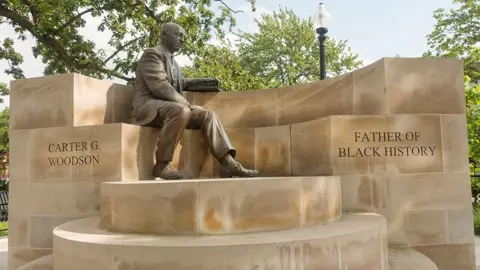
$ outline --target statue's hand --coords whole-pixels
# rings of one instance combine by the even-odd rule
[[[200,110],[204,109],[204,108],[198,105],[190,105],[189,107],[192,111],[196,110]]]

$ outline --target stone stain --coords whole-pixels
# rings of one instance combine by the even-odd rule
[[[112,200],[111,198],[106,196],[102,196],[101,199],[100,206],[101,204],[100,210],[100,214],[101,220],[100,218],[101,223],[101,227],[105,228],[109,228],[111,227],[113,223],[113,219],[112,212],[113,211],[112,206]]]
[[[255,166],[266,175],[271,175],[269,176],[277,175],[281,176],[291,172],[287,172],[287,165],[289,161],[288,158],[286,146],[281,142],[281,138],[273,138],[271,139],[265,139],[260,141],[260,147],[258,160],[258,164]]]
[[[372,205],[371,182],[369,176],[362,176],[360,180],[360,184],[358,189],[357,192],[358,201],[363,204],[368,206],[372,206]]]
[[[241,205],[238,207],[234,204],[230,205],[229,213],[235,220],[233,228],[239,230],[244,230],[260,228],[292,228],[300,225],[301,209],[299,195],[291,190],[287,189],[279,190],[262,191],[256,195],[250,195],[245,197]]]
[[[219,231],[223,229],[224,229],[224,227],[222,223],[217,218],[215,209],[211,208],[206,212],[206,213],[204,217],[204,224],[206,228],[212,231]]]
[[[173,197],[171,200],[171,216],[177,217],[172,222],[173,229],[174,228],[180,229],[182,231],[193,231],[196,229],[197,211],[196,205],[197,201],[197,193],[195,188],[188,188],[180,191],[177,196]]]

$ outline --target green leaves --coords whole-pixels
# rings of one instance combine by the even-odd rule
[[[1,112],[0,113],[0,157],[2,156],[9,151],[9,119],[10,111],[8,107]]]
[[[477,0],[453,0],[453,3],[458,4],[458,8],[446,10],[441,8],[435,11],[433,16],[437,22],[432,32],[427,37],[427,39],[430,50],[423,55],[426,57],[437,57],[456,58],[464,60],[466,100],[466,109],[468,130],[470,158],[478,163],[480,160],[480,59],[480,2]]]
[[[238,91],[254,89],[261,89],[266,87],[263,78],[256,76],[243,66],[242,61],[238,54],[229,49],[230,46],[217,46],[209,45],[202,54],[194,58],[194,65],[183,69],[185,76],[192,78],[213,77],[220,80],[224,89],[231,91]]]
[[[260,31],[253,33],[241,33],[237,34],[238,39],[235,44],[238,50],[232,51],[232,43],[223,40],[223,46],[207,46],[205,50],[194,58],[194,66],[185,69],[186,75],[190,77],[215,77],[220,80],[226,89],[235,91],[285,86],[309,82],[319,79],[319,45],[316,39],[312,21],[300,19],[292,10],[282,9],[270,15],[263,15],[261,20],[255,20]],[[327,52],[326,58],[329,75],[338,75],[359,67],[362,63],[358,58],[357,54],[352,53],[346,41],[336,41],[332,39],[326,40]]]
[[[437,22],[432,32],[427,37],[428,43],[430,50],[423,56],[430,57],[447,57],[463,59],[465,62],[465,72],[472,80],[476,82],[480,80],[480,4],[479,0],[453,0],[453,3],[459,4],[458,8],[449,10],[439,9],[434,12],[434,17]]]
[[[466,100],[467,100],[466,104],[467,124],[468,128],[469,148],[470,157],[477,161],[480,161],[480,84],[473,84],[468,76],[465,77]]]
[[[3,71],[7,74],[11,75],[16,79],[20,79],[25,77],[23,72],[20,67],[20,64],[24,63],[23,62],[23,57],[13,48],[14,44],[13,40],[9,38],[6,38],[1,45],[0,50],[0,59],[3,59],[7,61],[9,68]]]
[[[269,87],[277,87],[309,82],[319,79],[319,63],[320,59],[319,52],[319,45],[314,32],[312,20],[301,20],[293,11],[286,9],[281,9],[273,14],[262,15],[262,20],[256,20],[259,30],[255,33],[240,33],[238,46],[243,65],[247,67],[256,76],[264,78]],[[352,53],[346,41],[337,41],[330,38],[326,42],[326,61],[328,74],[335,76],[349,71],[359,67],[362,63],[357,54]]]
[[[184,53],[188,55],[195,55],[201,52],[213,31],[220,35],[224,33],[222,28],[225,24],[234,25],[235,21],[232,12],[227,9],[222,10],[221,14],[217,16],[212,7],[212,0],[121,0],[10,0],[0,2],[0,20],[5,21],[13,26],[20,40],[24,39],[29,32],[38,42],[31,48],[35,56],[41,56],[46,66],[44,73],[48,75],[69,72],[80,72],[85,75],[101,79],[114,77],[130,81],[135,70],[135,63],[140,53],[148,47],[155,46],[159,41],[161,24],[171,21],[181,24],[187,31],[186,47]],[[88,16],[98,18],[100,22],[94,31],[102,32],[105,39],[111,47],[110,52],[100,50],[93,40],[89,40],[82,35]],[[9,60],[12,64],[19,60],[21,64],[22,58],[14,55],[12,40],[4,40],[4,47],[8,52],[0,55],[0,60]],[[24,75],[18,65],[14,65],[9,71],[16,76]],[[244,0],[252,4],[252,9],[254,1],[250,0]]]

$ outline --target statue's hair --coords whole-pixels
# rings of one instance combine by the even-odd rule
[[[171,31],[176,28],[180,28],[184,29],[179,25],[177,24],[172,22],[168,22],[164,24],[163,24],[161,28],[161,32],[163,33],[164,32],[173,32]]]

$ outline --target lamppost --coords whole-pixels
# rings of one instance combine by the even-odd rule
[[[313,19],[314,26],[318,35],[319,44],[320,48],[320,79],[323,80],[326,78],[326,68],[325,45],[326,35],[328,32],[328,26],[331,16],[325,8],[324,4],[320,2],[320,4]]]

